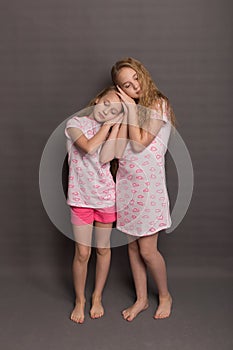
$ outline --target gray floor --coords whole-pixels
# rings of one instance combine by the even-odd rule
[[[231,300],[233,288],[229,261],[222,259],[204,260],[204,256],[197,259],[195,263],[187,257],[182,257],[182,264],[178,254],[171,255],[166,260],[168,267],[169,286],[174,300],[172,316],[166,320],[154,320],[152,316],[157,305],[156,290],[150,277],[148,282],[150,307],[130,323],[123,320],[120,311],[134,301],[134,291],[129,268],[127,262],[127,254],[126,247],[114,248],[112,252],[112,262],[111,269],[104,295],[105,316],[98,320],[91,320],[88,315],[91,291],[93,283],[95,255],[91,256],[87,286],[87,298],[86,319],[84,325],[78,325],[69,320],[74,298],[71,275],[71,265],[73,249],[73,243],[68,239],[60,237],[60,242],[66,252],[61,261],[55,269],[54,259],[45,265],[46,260],[42,261],[40,266],[26,266],[22,269],[16,266],[10,271],[5,270],[2,274],[1,293],[1,342],[4,350],[69,349],[94,349],[98,350],[139,349],[159,349],[163,350],[172,349],[192,350],[197,349],[233,349],[232,331],[233,317]],[[164,251],[167,245],[161,244]],[[167,241],[164,236],[162,243]],[[174,235],[170,243],[175,239]]]

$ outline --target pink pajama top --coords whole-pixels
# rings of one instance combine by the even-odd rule
[[[80,129],[88,139],[92,137],[97,133],[101,126],[101,124],[97,122],[92,118],[88,117],[81,117],[75,116],[68,120],[66,125],[65,134],[67,138],[67,145],[69,169],[67,205],[79,207],[100,208],[107,208],[115,205],[115,183],[110,171],[110,163],[102,164],[99,161],[99,155],[101,147],[98,148],[95,153],[91,155],[86,153],[74,145],[67,131],[67,128],[72,127]]]
[[[119,161],[119,168],[117,173],[116,184],[117,220],[117,228],[123,232],[135,236],[141,236],[150,235],[167,228],[171,227],[171,222],[169,206],[169,199],[167,191],[166,184],[164,157],[166,152],[171,129],[171,125],[164,111],[162,117],[164,124],[155,138],[142,152],[138,153],[133,150],[129,141],[127,145],[123,156]],[[157,117],[155,112],[155,119]]]

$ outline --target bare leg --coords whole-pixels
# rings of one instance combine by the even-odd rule
[[[75,246],[75,254],[73,262],[73,281],[75,290],[76,298],[75,303],[75,307],[71,314],[71,320],[77,323],[83,323],[84,319],[85,297],[85,288],[88,262],[90,257],[91,251],[91,246],[90,248],[92,233],[92,225],[77,226],[73,225],[73,229],[74,235],[76,241]],[[79,242],[84,242],[83,237],[85,235],[85,243],[89,242],[89,246]]]
[[[159,305],[154,315],[154,319],[159,319],[169,317],[171,310],[172,303],[172,299],[170,294],[168,290],[167,282],[167,278],[166,267],[164,259],[159,251],[158,252],[157,246],[158,234],[154,234],[154,235],[143,237],[139,239],[140,253],[144,260],[151,273],[153,278],[156,282],[159,294]]]
[[[130,307],[122,311],[123,318],[128,321],[132,321],[140,312],[144,310],[148,307],[147,286],[147,281],[146,266],[141,256],[140,255],[138,241],[134,240],[128,244],[128,248],[130,263],[134,281],[136,292],[136,296],[137,298],[135,303]]]
[[[90,312],[91,318],[101,318],[104,314],[104,309],[102,303],[102,295],[108,274],[110,265],[111,255],[110,242],[110,238],[112,227],[112,223],[106,224],[101,223],[96,221],[95,226],[95,231],[97,260],[96,261],[96,270],[95,287],[92,296],[92,306]]]

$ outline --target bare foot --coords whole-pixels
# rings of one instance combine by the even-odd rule
[[[172,302],[172,298],[170,294],[167,295],[169,296],[164,297],[160,297],[159,300],[159,305],[154,316],[155,319],[161,319],[169,317],[171,312]]]
[[[71,314],[70,319],[75,322],[78,323],[82,324],[84,321],[84,315],[85,301],[81,302],[76,302],[75,308],[74,309]]]
[[[124,310],[123,310],[122,314],[124,319],[128,321],[132,321],[140,312],[145,310],[148,308],[149,304],[147,299],[145,300],[138,300],[130,307]]]
[[[101,297],[94,297],[93,295],[92,300],[92,306],[90,311],[90,315],[92,319],[94,319],[102,317],[104,314],[104,309],[101,301]]]

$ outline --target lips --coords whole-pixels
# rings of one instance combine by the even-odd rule
[[[136,93],[137,96],[141,96],[142,92],[141,94],[141,90],[138,90]]]

